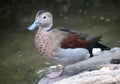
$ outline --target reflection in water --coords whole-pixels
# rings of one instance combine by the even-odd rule
[[[29,84],[34,83],[33,81],[37,78],[37,74],[36,72],[42,68],[48,66],[45,59],[40,56],[39,55],[36,51],[34,47],[34,37],[36,30],[31,32],[25,29],[32,23],[34,19],[33,19],[36,13],[35,11],[35,13],[31,13],[31,15],[26,15],[19,17],[15,16],[16,19],[17,17],[17,21],[12,22],[12,17],[8,19],[6,23],[4,21],[4,26],[2,23],[2,29],[0,32],[0,57],[0,76],[1,74],[0,80],[0,84]],[[83,9],[79,9],[77,12],[71,13],[66,14],[60,13],[57,15],[54,14],[54,27],[64,27],[69,28],[73,30],[77,30],[81,32],[83,32],[90,35],[103,35],[102,41],[101,42],[111,47],[117,46],[120,47],[120,38],[119,40],[120,32],[120,11],[118,11],[120,4],[116,9],[116,6],[111,4],[103,5],[99,4],[101,3],[95,3],[89,10]]]

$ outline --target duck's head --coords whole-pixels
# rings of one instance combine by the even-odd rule
[[[29,30],[33,30],[39,26],[39,28],[40,28],[46,31],[50,30],[53,24],[53,18],[51,13],[45,10],[41,10],[37,12],[34,23],[30,26],[28,28]]]

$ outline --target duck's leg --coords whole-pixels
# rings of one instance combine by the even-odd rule
[[[60,71],[56,72],[53,72],[47,75],[47,77],[52,78],[50,79],[55,78],[59,76],[62,75],[62,74],[64,70],[65,66],[63,66]]]

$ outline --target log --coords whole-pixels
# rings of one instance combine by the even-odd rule
[[[46,77],[44,77],[40,79],[39,80],[38,84],[111,84],[115,83],[116,84],[120,84],[120,63],[119,65],[120,61],[120,48],[113,48],[110,50],[103,51],[88,59],[77,63],[72,65],[67,66],[62,76],[52,79],[50,79]],[[52,71],[50,68],[48,68],[43,71],[45,73],[44,76],[48,74],[48,73]],[[41,74],[43,74],[42,72]]]

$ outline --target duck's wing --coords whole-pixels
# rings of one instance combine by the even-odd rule
[[[60,31],[66,32],[70,34],[75,34],[73,35],[79,36],[83,39],[86,39],[84,38],[88,37],[88,35],[80,32],[74,31],[72,31],[68,29],[63,28],[59,28]]]
[[[64,49],[69,48],[88,48],[91,44],[96,43],[100,40],[101,36],[97,36],[95,37],[89,36],[86,34],[81,33],[79,32],[68,30],[69,29],[60,28],[59,30],[63,32],[67,33],[64,37],[61,42],[61,48],[66,48]]]

